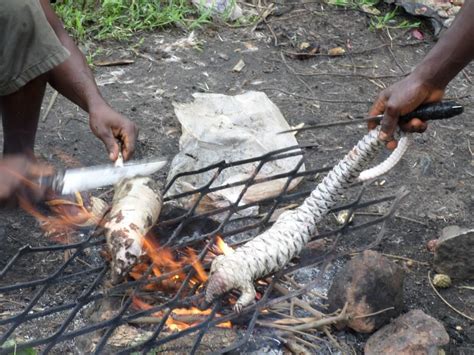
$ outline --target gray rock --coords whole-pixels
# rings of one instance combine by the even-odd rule
[[[349,261],[345,267],[335,276],[333,283],[328,293],[330,311],[341,310],[347,301],[348,305],[347,313],[353,316],[350,320],[338,326],[346,326],[358,332],[365,333],[370,333],[384,325],[401,313],[403,306],[403,290],[404,272],[399,266],[377,252],[368,250]],[[359,317],[386,309],[391,307],[395,308],[369,317]]]
[[[474,229],[467,229],[456,226],[450,226],[443,229],[441,236],[438,240],[435,251],[434,258],[434,267],[437,272],[446,274],[455,279],[474,279]]]
[[[441,346],[448,344],[449,340],[449,336],[443,326],[437,320],[420,310],[413,310],[399,317],[390,324],[382,328],[372,335],[366,343],[364,351],[366,355],[394,354],[403,355],[417,354],[424,355],[438,355]]]

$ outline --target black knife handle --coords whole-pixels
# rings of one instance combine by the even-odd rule
[[[418,118],[424,121],[431,120],[437,120],[450,118],[458,115],[462,114],[464,110],[463,106],[460,105],[453,101],[445,101],[437,103],[429,104],[425,104],[420,106],[414,111],[400,117],[400,121],[408,121],[414,118]]]

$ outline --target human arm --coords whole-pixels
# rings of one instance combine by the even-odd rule
[[[386,141],[389,148],[394,148],[396,144],[392,137],[398,124],[399,116],[409,113],[422,104],[440,101],[448,84],[474,57],[474,1],[466,1],[462,9],[451,26],[427,55],[410,75],[381,92],[369,112],[370,116],[384,113],[384,117],[381,122],[382,127],[380,136],[382,140]],[[414,119],[400,127],[406,131],[421,132],[425,130],[428,125],[420,120]],[[376,122],[369,122],[369,130],[376,126]]]
[[[94,134],[103,141],[108,151],[110,160],[116,161],[119,151],[117,140],[122,144],[122,153],[125,160],[132,156],[135,146],[136,137],[138,132],[135,124],[110,107],[101,95],[95,81],[92,73],[88,65],[84,56],[72,39],[65,30],[60,20],[54,12],[48,0],[40,0],[43,9],[49,23],[53,29],[63,46],[68,49],[71,55],[67,60],[52,70],[48,82],[60,93],[69,99],[87,112],[90,118],[89,123]]]

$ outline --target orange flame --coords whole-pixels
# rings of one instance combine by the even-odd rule
[[[211,314],[211,309],[201,310],[195,307],[188,308],[190,309],[183,308],[179,308],[172,310],[171,314],[167,319],[165,323],[168,328],[173,331],[180,331],[199,324],[199,321],[191,321],[188,323],[181,320],[174,319],[178,316],[196,315],[200,315],[205,316]],[[136,296],[134,296],[132,300],[133,305],[137,308],[143,310],[148,310],[153,307]],[[226,328],[231,328],[232,326],[231,321],[218,323],[217,327]],[[164,313],[161,311],[152,314],[153,317],[163,317]],[[219,317],[222,315],[218,314],[215,316]]]
[[[219,251],[224,255],[229,255],[234,253],[235,251],[227,244],[224,241],[220,236],[217,236],[216,241],[216,246],[217,246]]]

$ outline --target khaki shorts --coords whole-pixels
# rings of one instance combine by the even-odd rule
[[[49,24],[38,0],[0,0],[0,96],[6,95],[16,91],[33,79],[49,71],[67,59],[70,54],[62,45]]]

